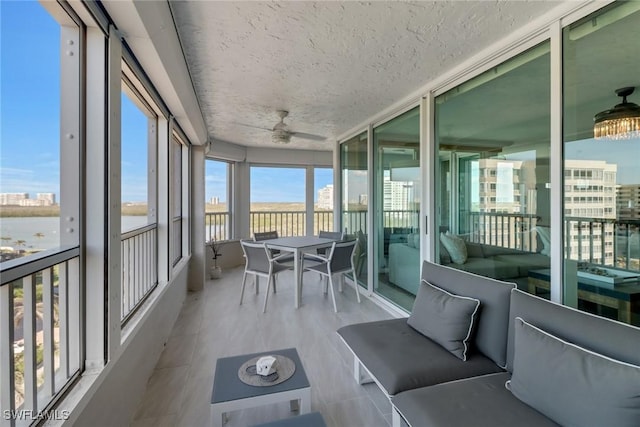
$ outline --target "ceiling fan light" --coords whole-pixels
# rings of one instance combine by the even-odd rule
[[[623,97],[623,102],[608,110],[603,111],[595,115],[594,120],[594,139],[623,140],[635,138],[640,138],[640,106],[634,103],[627,102],[626,97],[630,95],[634,92],[635,87],[627,87],[616,90],[617,95]]]
[[[279,144],[286,144],[290,142],[290,133],[285,130],[278,129],[274,129],[272,133],[272,142]]]

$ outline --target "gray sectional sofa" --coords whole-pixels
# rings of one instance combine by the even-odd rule
[[[550,257],[537,252],[530,252],[479,243],[465,242],[468,256],[463,264],[455,264],[444,247],[440,245],[440,253],[441,263],[450,267],[477,274],[515,283],[519,289],[526,289],[529,271],[533,269],[545,269],[550,267]]]
[[[440,245],[440,258],[441,264],[457,269],[501,280],[515,283],[519,289],[527,289],[529,271],[536,269],[548,269],[550,265],[550,257],[537,252],[530,252],[490,245],[470,242],[465,242],[468,256],[463,263],[459,264],[454,263],[450,255],[443,245]],[[420,271],[415,266],[421,262],[419,241],[415,242],[411,233],[402,241],[393,241],[388,245],[389,282],[415,295],[420,285]]]
[[[401,426],[401,419],[411,426],[545,426],[568,425],[593,426],[640,426],[640,329],[556,304],[515,289],[513,284],[484,277],[424,261],[422,271],[422,281],[411,317],[351,325],[340,328],[338,334],[354,355],[354,375],[360,384],[369,376],[389,397],[393,406],[393,426]]]

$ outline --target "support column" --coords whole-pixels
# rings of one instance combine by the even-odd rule
[[[190,211],[191,223],[191,240],[192,244],[191,257],[189,269],[188,291],[199,291],[204,288],[206,259],[205,234],[205,155],[205,146],[191,146],[191,207]]]

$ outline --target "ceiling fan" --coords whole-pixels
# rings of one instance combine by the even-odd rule
[[[294,131],[290,129],[288,125],[283,120],[288,116],[289,112],[285,110],[277,110],[277,114],[280,118],[280,120],[272,129],[259,127],[256,128],[266,130],[272,132],[272,142],[279,144],[286,144],[290,142],[292,136],[299,138],[317,141],[323,141],[327,138],[323,136]],[[254,125],[249,127],[255,127]]]

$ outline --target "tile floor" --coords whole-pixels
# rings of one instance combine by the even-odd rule
[[[208,281],[201,292],[189,293],[171,335],[152,375],[130,426],[183,426],[194,427],[210,425],[210,399],[216,358],[282,348],[297,347],[312,387],[311,410],[321,412],[328,426],[345,427],[388,427],[391,422],[391,407],[387,399],[375,384],[357,385],[352,376],[352,357],[335,332],[341,326],[359,322],[391,318],[389,314],[366,298],[358,305],[352,286],[345,286],[342,294],[336,292],[339,313],[333,313],[330,296],[323,294],[323,286],[316,274],[306,272],[301,307],[294,309],[293,273],[289,271],[279,274],[277,294],[270,294],[266,313],[262,314],[265,280],[261,280],[260,294],[256,296],[252,282],[248,280],[243,306],[238,305],[243,268],[224,271],[222,279]],[[226,427],[248,426],[296,415],[289,411],[288,401],[279,404],[232,412]]]

